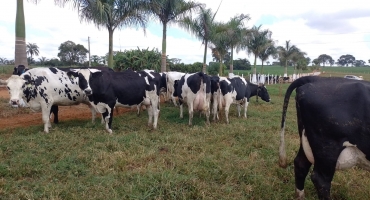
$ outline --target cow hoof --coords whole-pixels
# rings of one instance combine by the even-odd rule
[[[112,134],[112,130],[111,129],[107,129],[107,132],[110,134]]]

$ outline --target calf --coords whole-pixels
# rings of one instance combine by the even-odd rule
[[[206,114],[207,124],[209,124],[210,107],[211,91],[211,84],[210,77],[205,74],[201,72],[190,74],[184,74],[179,81],[175,81],[174,87],[174,91],[173,96],[178,98],[180,106],[180,118],[183,118],[183,103],[187,103],[189,112],[189,125],[193,125],[192,124],[193,115],[194,111],[200,111]]]
[[[41,111],[44,124],[44,132],[48,133],[51,126],[50,121],[50,117],[51,108],[56,105],[65,106],[76,105],[80,103],[86,104],[90,107],[92,114],[92,120],[94,121],[96,111],[91,107],[87,98],[78,86],[78,79],[71,81],[68,77],[66,73],[55,68],[33,68],[20,75],[12,75],[7,81],[7,85],[10,95],[10,105],[17,108],[23,100],[26,103],[28,107],[35,111]]]
[[[106,124],[106,128],[107,132],[112,133],[111,124],[112,126],[113,113],[113,109],[115,106],[130,107],[142,104],[147,106],[149,118],[148,125],[152,124],[154,129],[157,129],[157,124],[159,112],[159,91],[160,87],[156,79],[158,77],[155,72],[148,72],[138,73],[131,70],[127,70],[122,72],[112,72],[90,69],[82,69],[76,72],[67,72],[71,76],[76,76],[80,78],[79,85],[80,89],[82,89],[89,98],[91,104],[98,112],[102,113]]]
[[[295,182],[297,198],[304,199],[304,182],[311,166],[314,165],[311,175],[311,179],[317,191],[319,199],[330,199],[330,195],[331,183],[336,169],[346,169],[357,165],[367,170],[370,170],[370,123],[369,119],[370,115],[370,83],[364,81],[350,80],[342,78],[327,78],[311,76],[306,76],[298,79],[291,83],[287,90],[285,95],[282,116],[279,155],[279,161],[280,167],[287,167],[284,135],[286,115],[290,96],[294,89],[296,92],[296,106],[298,129],[300,140],[300,147],[294,161]]]

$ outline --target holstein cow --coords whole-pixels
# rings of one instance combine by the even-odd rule
[[[159,107],[159,85],[157,84],[155,72],[149,72],[145,75],[142,73],[138,73],[131,70],[127,70],[122,72],[112,72],[90,69],[82,69],[77,72],[68,72],[69,75],[78,76],[79,78],[79,86],[88,96],[91,104],[95,107],[98,112],[102,113],[106,123],[106,129],[109,133],[113,133],[111,127],[113,116],[113,109],[115,106],[130,107],[142,104],[147,106],[149,118],[148,125],[152,124],[154,129],[156,130],[159,112],[158,105]]]
[[[350,80],[342,78],[327,78],[312,76],[306,76],[298,79],[291,83],[287,90],[285,95],[282,116],[279,155],[279,161],[280,167],[287,167],[284,134],[286,116],[290,95],[296,89],[296,105],[298,129],[300,137],[300,147],[294,161],[295,181],[296,193],[299,199],[304,199],[304,182],[311,166],[314,165],[311,175],[311,179],[317,191],[319,199],[330,199],[331,182],[336,169],[346,169],[357,165],[367,170],[370,170],[370,110],[369,106],[370,102],[370,83],[364,81]]]
[[[14,107],[18,106],[23,99],[31,109],[35,111],[42,111],[42,117],[44,124],[44,132],[48,133],[51,126],[49,117],[51,109],[53,105],[67,106],[74,105],[81,103],[87,104],[90,108],[92,112],[92,119],[94,122],[95,116],[95,109],[91,107],[88,99],[80,89],[78,86],[78,80],[71,81],[68,77],[66,73],[55,68],[33,68],[20,75],[12,75],[7,81],[7,87],[10,93],[10,105]]]
[[[189,125],[193,125],[192,124],[193,115],[194,111],[200,111],[206,114],[207,124],[209,124],[210,107],[211,91],[211,84],[210,77],[202,72],[197,72],[199,73],[185,74],[178,82],[176,79],[174,86],[174,91],[173,96],[178,98],[180,106],[180,118],[183,118],[183,103],[187,103],[189,112]]]
[[[236,76],[232,78],[220,77],[218,81],[213,78],[212,81],[212,90],[218,89],[216,90],[218,91],[213,93],[213,102],[212,106],[213,120],[215,120],[217,115],[217,110],[222,110],[222,108],[225,108],[225,112],[226,122],[229,123],[229,117],[228,117],[230,105],[234,103],[237,105],[238,114],[239,118],[241,116],[240,112],[241,110],[240,105],[243,105],[244,111],[244,117],[247,118],[247,110],[249,102],[251,97],[256,95],[262,98],[263,101],[269,102],[270,98],[266,88],[264,85],[257,85],[247,81],[241,77]]]
[[[178,80],[182,79],[180,78],[186,74],[182,72],[178,72],[172,71],[171,72],[167,72],[166,74],[167,80],[166,78],[167,94],[167,99],[171,99],[171,100],[175,106],[177,106],[176,99],[177,98],[173,95],[175,90],[175,81],[180,81]]]

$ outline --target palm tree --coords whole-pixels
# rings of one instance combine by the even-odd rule
[[[32,61],[33,55],[34,55],[38,56],[39,54],[39,47],[35,44],[37,43],[28,43],[27,45],[27,49],[26,51],[27,55],[29,54],[31,58]]]
[[[233,73],[233,52],[234,48],[236,48],[236,52],[240,52],[239,51],[242,47],[242,42],[244,37],[248,32],[248,31],[244,26],[244,21],[250,19],[249,15],[241,14],[233,17],[228,21],[226,25],[227,27],[226,33],[227,33],[229,39],[228,44],[230,47],[231,53],[230,64],[230,68],[229,73]]]
[[[300,52],[300,49],[295,46],[290,44],[290,40],[288,41],[286,41],[285,46],[278,46],[277,48],[279,56],[280,61],[283,63],[284,63],[284,77],[288,76],[287,75],[287,68],[288,62],[290,62],[295,55]]]
[[[40,60],[39,61],[40,65],[45,65],[45,63],[49,60],[45,58],[47,57],[42,57],[38,59]]]
[[[222,76],[223,74],[223,69],[222,71],[223,66],[223,62],[225,57],[228,53],[229,46],[228,38],[226,32],[220,32],[212,36],[210,43],[210,47],[212,51],[212,54],[216,57],[220,64],[219,69],[219,75]],[[215,30],[220,30],[224,28],[225,26],[225,24],[219,23],[215,23],[213,27],[214,27]]]
[[[150,9],[153,15],[159,20],[163,27],[162,30],[162,44],[161,67],[161,72],[166,72],[166,57],[167,59],[166,50],[166,44],[167,26],[171,23],[173,23],[180,19],[182,19],[189,13],[198,8],[202,6],[202,4],[191,1],[187,2],[184,0],[150,0]]]
[[[146,10],[147,2],[143,0],[98,0],[86,1],[80,0],[79,7],[80,19],[88,22],[92,22],[99,28],[105,27],[108,30],[109,40],[108,67],[113,67],[113,33],[116,28],[121,28],[127,26],[141,26],[145,32],[146,25],[147,21],[146,14]]]
[[[272,56],[275,59],[277,56],[277,48],[275,46],[273,41],[271,39],[271,43],[269,43],[269,46],[268,44],[264,50],[262,50],[262,51],[259,55],[259,57],[261,60],[262,61],[261,74],[263,74],[263,65],[266,60],[270,57]],[[265,62],[268,64],[269,64],[269,61]]]
[[[28,67],[27,57],[26,48],[26,41],[25,22],[24,11],[23,0],[17,0],[17,6],[15,28],[15,59],[15,63],[14,63],[16,67],[19,65],[24,65],[27,69]],[[37,4],[37,0],[33,0],[36,2]]]
[[[246,44],[244,44],[247,49],[248,54],[254,54],[254,74],[256,74],[256,63],[257,59],[263,51],[265,51],[269,46],[273,45],[273,41],[271,39],[271,31],[267,30],[260,30],[261,26],[261,25],[257,27],[255,26],[254,25],[248,35],[247,39],[245,40]]]
[[[198,39],[202,40],[202,44],[206,45],[205,46],[204,51],[203,66],[202,70],[205,74],[206,72],[206,61],[208,44],[210,39],[211,39],[212,35],[215,30],[213,30],[214,26],[214,19],[222,2],[222,0],[215,14],[213,13],[211,9],[206,9],[202,7],[201,8],[198,17],[194,19],[189,18],[191,17],[186,17],[178,23],[187,30],[193,33]]]

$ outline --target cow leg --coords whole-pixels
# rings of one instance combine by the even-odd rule
[[[247,98],[244,98],[244,106],[243,104],[244,108],[244,118],[247,118],[247,110],[249,103],[247,100]]]
[[[218,113],[217,109],[218,103],[215,99],[212,103],[212,107],[213,121],[217,120],[216,119],[216,116],[218,119],[217,113]],[[216,98],[215,96],[214,99]]]
[[[148,127],[150,127],[152,125],[153,121],[153,106],[152,105],[148,105],[147,108],[149,118],[148,121]]]
[[[302,200],[304,199],[304,183],[307,175],[312,164],[310,163],[305,154],[301,145],[300,148],[295,158],[294,163],[295,178],[296,194],[297,199]]]
[[[41,103],[42,111],[42,118],[44,125],[44,131],[45,133],[49,133],[49,128],[51,128],[50,117],[50,115],[51,107],[47,106],[45,102],[45,104]]]
[[[107,106],[107,108],[105,112],[103,113],[102,114],[105,121],[106,129],[106,131],[110,134],[112,134],[112,130],[111,128],[113,116],[114,105],[112,106]]]
[[[54,123],[57,124],[59,123],[58,116],[58,112],[59,110],[57,105],[53,105],[51,108],[50,112],[50,116],[52,113],[54,116]]]
[[[237,109],[238,117],[242,116],[240,115],[241,109],[241,108],[239,103],[236,105]]]
[[[160,108],[159,110],[160,104],[160,98],[157,98],[157,101],[153,100],[151,104],[152,104],[152,112],[154,120],[153,125],[153,129],[156,129],[157,127],[158,120],[159,116]]]
[[[193,103],[192,102],[188,104],[189,118],[189,126],[192,126],[193,113],[194,113]]]
[[[229,124],[229,113],[230,107],[232,103],[231,101],[226,100],[225,105],[225,111],[226,123]],[[239,107],[238,110],[240,110]],[[227,99],[229,99],[228,97]]]
[[[183,105],[181,102],[179,108],[180,106],[180,117],[182,120],[183,116]]]

